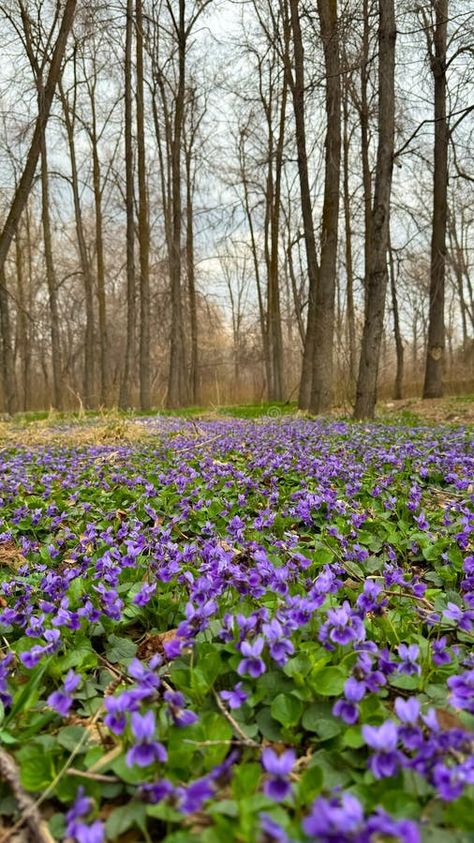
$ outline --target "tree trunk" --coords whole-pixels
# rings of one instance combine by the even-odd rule
[[[347,331],[349,354],[349,370],[351,393],[356,380],[357,375],[356,368],[356,342],[354,296],[354,280],[352,246],[352,227],[349,182],[349,166],[350,144],[348,129],[348,109],[347,92],[345,92],[343,102],[343,194],[345,237],[345,251]]]
[[[31,389],[31,354],[28,321],[32,316],[28,311],[28,305],[25,286],[25,270],[23,246],[23,241],[18,230],[15,236],[15,254],[17,290],[17,298],[18,302],[17,311],[17,330],[21,377],[21,410],[26,411],[29,407],[29,400]]]
[[[69,33],[72,27],[77,0],[66,0],[64,11],[57,39],[55,44],[43,97],[36,121],[32,139],[23,172],[15,192],[13,200],[5,223],[0,235],[0,278],[4,270],[6,258],[22,212],[31,189],[41,149],[41,140],[49,115],[53,98],[57,83],[60,77],[61,67]]]
[[[378,40],[379,46],[378,113],[378,146],[375,179],[374,200],[371,217],[370,234],[369,264],[366,268],[366,308],[354,412],[355,418],[373,418],[375,411],[379,362],[382,336],[388,275],[387,268],[387,256],[389,233],[390,202],[394,146],[394,77],[396,33],[394,9],[394,0],[379,0],[379,11],[380,15]]]
[[[1,371],[4,409],[6,413],[13,414],[16,409],[16,397],[15,374],[11,319],[9,303],[9,293],[3,267],[0,270],[0,316],[1,346]]]
[[[330,409],[332,401],[334,350],[334,322],[338,236],[340,167],[341,149],[341,96],[337,0],[318,0],[318,7],[325,60],[327,129],[326,134],[325,179],[322,225],[320,265],[318,284],[316,290],[315,339],[312,372],[312,386],[309,410],[316,415]]]
[[[64,114],[71,169],[71,182],[79,257],[84,286],[86,321],[84,337],[84,356],[83,399],[85,408],[92,408],[95,404],[95,367],[94,340],[95,336],[94,323],[94,282],[87,247],[83,224],[75,140],[75,118],[76,112],[75,101],[71,106],[60,82],[59,87]],[[73,97],[75,98],[77,87],[77,81],[74,87]]]
[[[91,128],[92,171],[95,213],[95,236],[96,258],[97,290],[100,368],[100,406],[106,406],[108,397],[108,336],[105,287],[105,268],[103,234],[102,188],[101,177],[101,168],[98,147],[98,140],[95,95],[95,84],[90,90],[92,123]]]
[[[49,307],[53,384],[53,406],[58,410],[62,410],[64,405],[63,390],[63,374],[62,355],[60,337],[60,323],[58,301],[58,289],[52,247],[50,216],[49,181],[46,135],[44,131],[41,137],[41,187],[42,221],[45,265]]]
[[[144,106],[143,30],[143,15],[142,0],[136,0],[136,107],[137,141],[138,185],[138,232],[140,276],[140,331],[139,354],[140,406],[141,410],[148,410],[151,404],[151,369],[150,346],[150,296],[149,257],[150,237],[146,177]]]
[[[268,314],[267,322],[269,351],[271,367],[271,379],[268,396],[270,401],[282,401],[284,396],[283,363],[283,343],[281,317],[279,266],[279,239],[281,200],[281,182],[285,136],[287,93],[287,75],[285,74],[281,96],[280,115],[278,133],[275,155],[275,177],[271,179],[269,233],[268,298],[267,304]],[[269,170],[273,169],[273,155],[269,155]]]
[[[362,14],[363,22],[362,51],[360,73],[360,86],[361,94],[359,115],[361,135],[361,152],[363,185],[364,207],[364,286],[365,305],[367,296],[367,285],[371,263],[370,247],[372,242],[371,233],[372,211],[372,179],[369,156],[369,103],[368,99],[369,63],[369,43],[370,31],[369,4],[368,0],[363,0]]]
[[[448,164],[448,143],[449,137],[446,113],[446,62],[447,40],[448,0],[434,0],[436,19],[436,24],[433,36],[434,44],[434,54],[431,50],[431,68],[434,78],[434,132],[433,215],[431,245],[430,289],[429,298],[429,320],[426,363],[423,395],[424,399],[441,397],[443,393],[443,374],[445,339],[445,280]]]
[[[184,336],[181,275],[181,233],[182,229],[181,174],[181,143],[184,113],[186,41],[185,10],[185,0],[179,0],[179,15],[177,36],[178,46],[178,86],[175,103],[174,126],[171,154],[172,184],[172,236],[170,260],[171,321],[170,364],[169,370],[167,403],[170,408],[182,407],[186,402],[184,359]]]
[[[304,96],[305,92],[304,69],[304,57],[298,0],[289,0],[294,59],[294,74],[289,71],[289,82],[292,94],[294,111],[298,172],[299,179],[309,286],[307,320],[298,405],[301,409],[307,409],[311,398],[312,378],[312,367],[314,355],[315,317],[316,294],[319,271],[313,222],[306,143],[305,116]]]
[[[393,400],[399,400],[403,398],[404,359],[404,349],[403,340],[400,327],[400,323],[397,294],[397,279],[395,271],[394,259],[392,247],[389,238],[389,259],[390,281],[394,333],[396,349],[396,372],[393,390]]]
[[[244,205],[247,221],[249,227],[250,241],[257,293],[259,312],[259,321],[262,345],[267,393],[270,387],[271,376],[270,365],[270,358],[268,342],[268,334],[264,304],[263,299],[257,243],[250,204],[247,176],[245,166],[245,158],[244,137],[242,136],[240,140],[239,153],[241,174],[240,174],[244,191]]]
[[[134,186],[132,122],[133,118],[132,103],[132,52],[133,30],[133,0],[127,0],[125,59],[124,67],[125,83],[124,102],[125,108],[125,169],[126,191],[125,201],[126,213],[126,259],[127,293],[126,343],[124,364],[120,388],[119,404],[122,409],[128,409],[130,402],[130,386],[134,365],[136,322],[136,295],[134,241]]]
[[[198,372],[198,325],[197,302],[195,279],[194,238],[193,188],[192,159],[192,145],[186,151],[186,260],[190,323],[190,365],[189,382],[191,403],[195,406],[199,403]]]

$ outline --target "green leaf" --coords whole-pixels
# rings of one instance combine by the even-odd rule
[[[106,650],[107,659],[112,663],[119,663],[126,664],[134,658],[137,650],[137,645],[133,643],[130,639],[124,638],[111,634],[108,639],[108,646]]]
[[[108,818],[106,824],[106,832],[108,840],[114,840],[132,828],[137,827],[143,831],[146,827],[146,816],[147,812],[146,805],[142,803],[132,802],[114,809]]]
[[[61,728],[58,733],[56,738],[59,745],[71,752],[73,751],[81,753],[85,753],[87,751],[87,747],[89,736],[87,730],[80,726],[76,725],[72,725]],[[84,742],[80,745],[81,739]]]
[[[304,713],[302,720],[303,728],[311,732],[315,732],[323,740],[327,740],[340,734],[342,730],[341,722],[336,718],[329,715],[321,716],[321,708],[317,703],[308,707]]]
[[[362,738],[361,730],[359,726],[354,725],[347,728],[343,736],[342,740],[344,745],[348,747],[356,749],[362,747],[365,743],[363,736]]]
[[[418,689],[420,682],[420,676],[414,675],[398,674],[390,677],[390,684],[395,687],[405,690],[414,690]]]
[[[346,679],[346,674],[341,668],[334,666],[330,666],[312,673],[310,678],[313,689],[319,694],[323,696],[338,696],[342,693]]]
[[[211,815],[220,814],[234,818],[238,816],[238,805],[235,800],[227,799],[223,799],[212,803],[208,806],[207,810]]]
[[[280,694],[272,701],[271,710],[272,717],[280,723],[286,728],[294,726],[298,723],[303,712],[303,702],[290,694]]]
[[[324,781],[324,776],[323,772],[319,766],[315,765],[305,770],[298,787],[298,800],[301,805],[306,806],[321,792]]]
[[[22,786],[28,791],[33,792],[38,792],[46,789],[53,780],[55,775],[55,770],[52,756],[44,751],[41,747],[33,745],[23,749],[27,749],[27,754],[23,752],[20,767],[20,778]]]
[[[272,717],[270,709],[268,707],[264,707],[257,713],[256,718],[259,729],[263,737],[273,741],[278,741],[282,739],[282,735],[280,727],[276,720]]]
[[[262,774],[262,769],[259,763],[249,763],[236,766],[232,780],[232,793],[237,800],[253,794],[257,790],[258,784]]]

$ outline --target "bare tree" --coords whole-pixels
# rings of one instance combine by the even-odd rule
[[[395,106],[394,81],[396,32],[393,0],[379,0],[379,36],[378,97],[378,143],[373,206],[371,211],[369,262],[365,269],[366,307],[354,413],[355,418],[373,418],[375,411],[378,372],[384,317],[388,275],[387,264],[391,188],[394,150],[394,128]]]
[[[435,25],[432,37],[430,27],[426,27],[430,64],[434,80],[434,155],[433,178],[433,217],[432,222],[428,343],[423,394],[423,398],[435,398],[443,395],[443,374],[445,339],[445,284],[448,168],[448,124],[446,110],[447,31],[448,21],[448,0],[433,0],[435,15]]]
[[[314,413],[321,413],[328,410],[332,404],[334,347],[334,325],[339,208],[339,192],[341,149],[341,71],[340,66],[337,0],[318,0],[318,9],[324,50],[326,95],[326,139],[325,176],[320,258],[320,268],[315,298],[316,305],[315,312],[314,339],[311,394],[309,408]]]

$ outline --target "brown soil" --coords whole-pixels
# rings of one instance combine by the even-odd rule
[[[419,398],[412,398],[403,400],[380,403],[378,415],[382,417],[409,414],[417,417],[420,421],[436,423],[457,424],[474,424],[474,396],[451,396],[444,398],[423,400]]]

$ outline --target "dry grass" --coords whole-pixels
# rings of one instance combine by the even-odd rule
[[[52,411],[46,419],[25,422],[9,421],[0,421],[0,447],[32,447],[53,445],[77,447],[91,445],[115,445],[128,444],[145,440],[150,436],[145,427],[132,418],[128,418],[113,411],[92,418],[82,417],[61,418]]]

